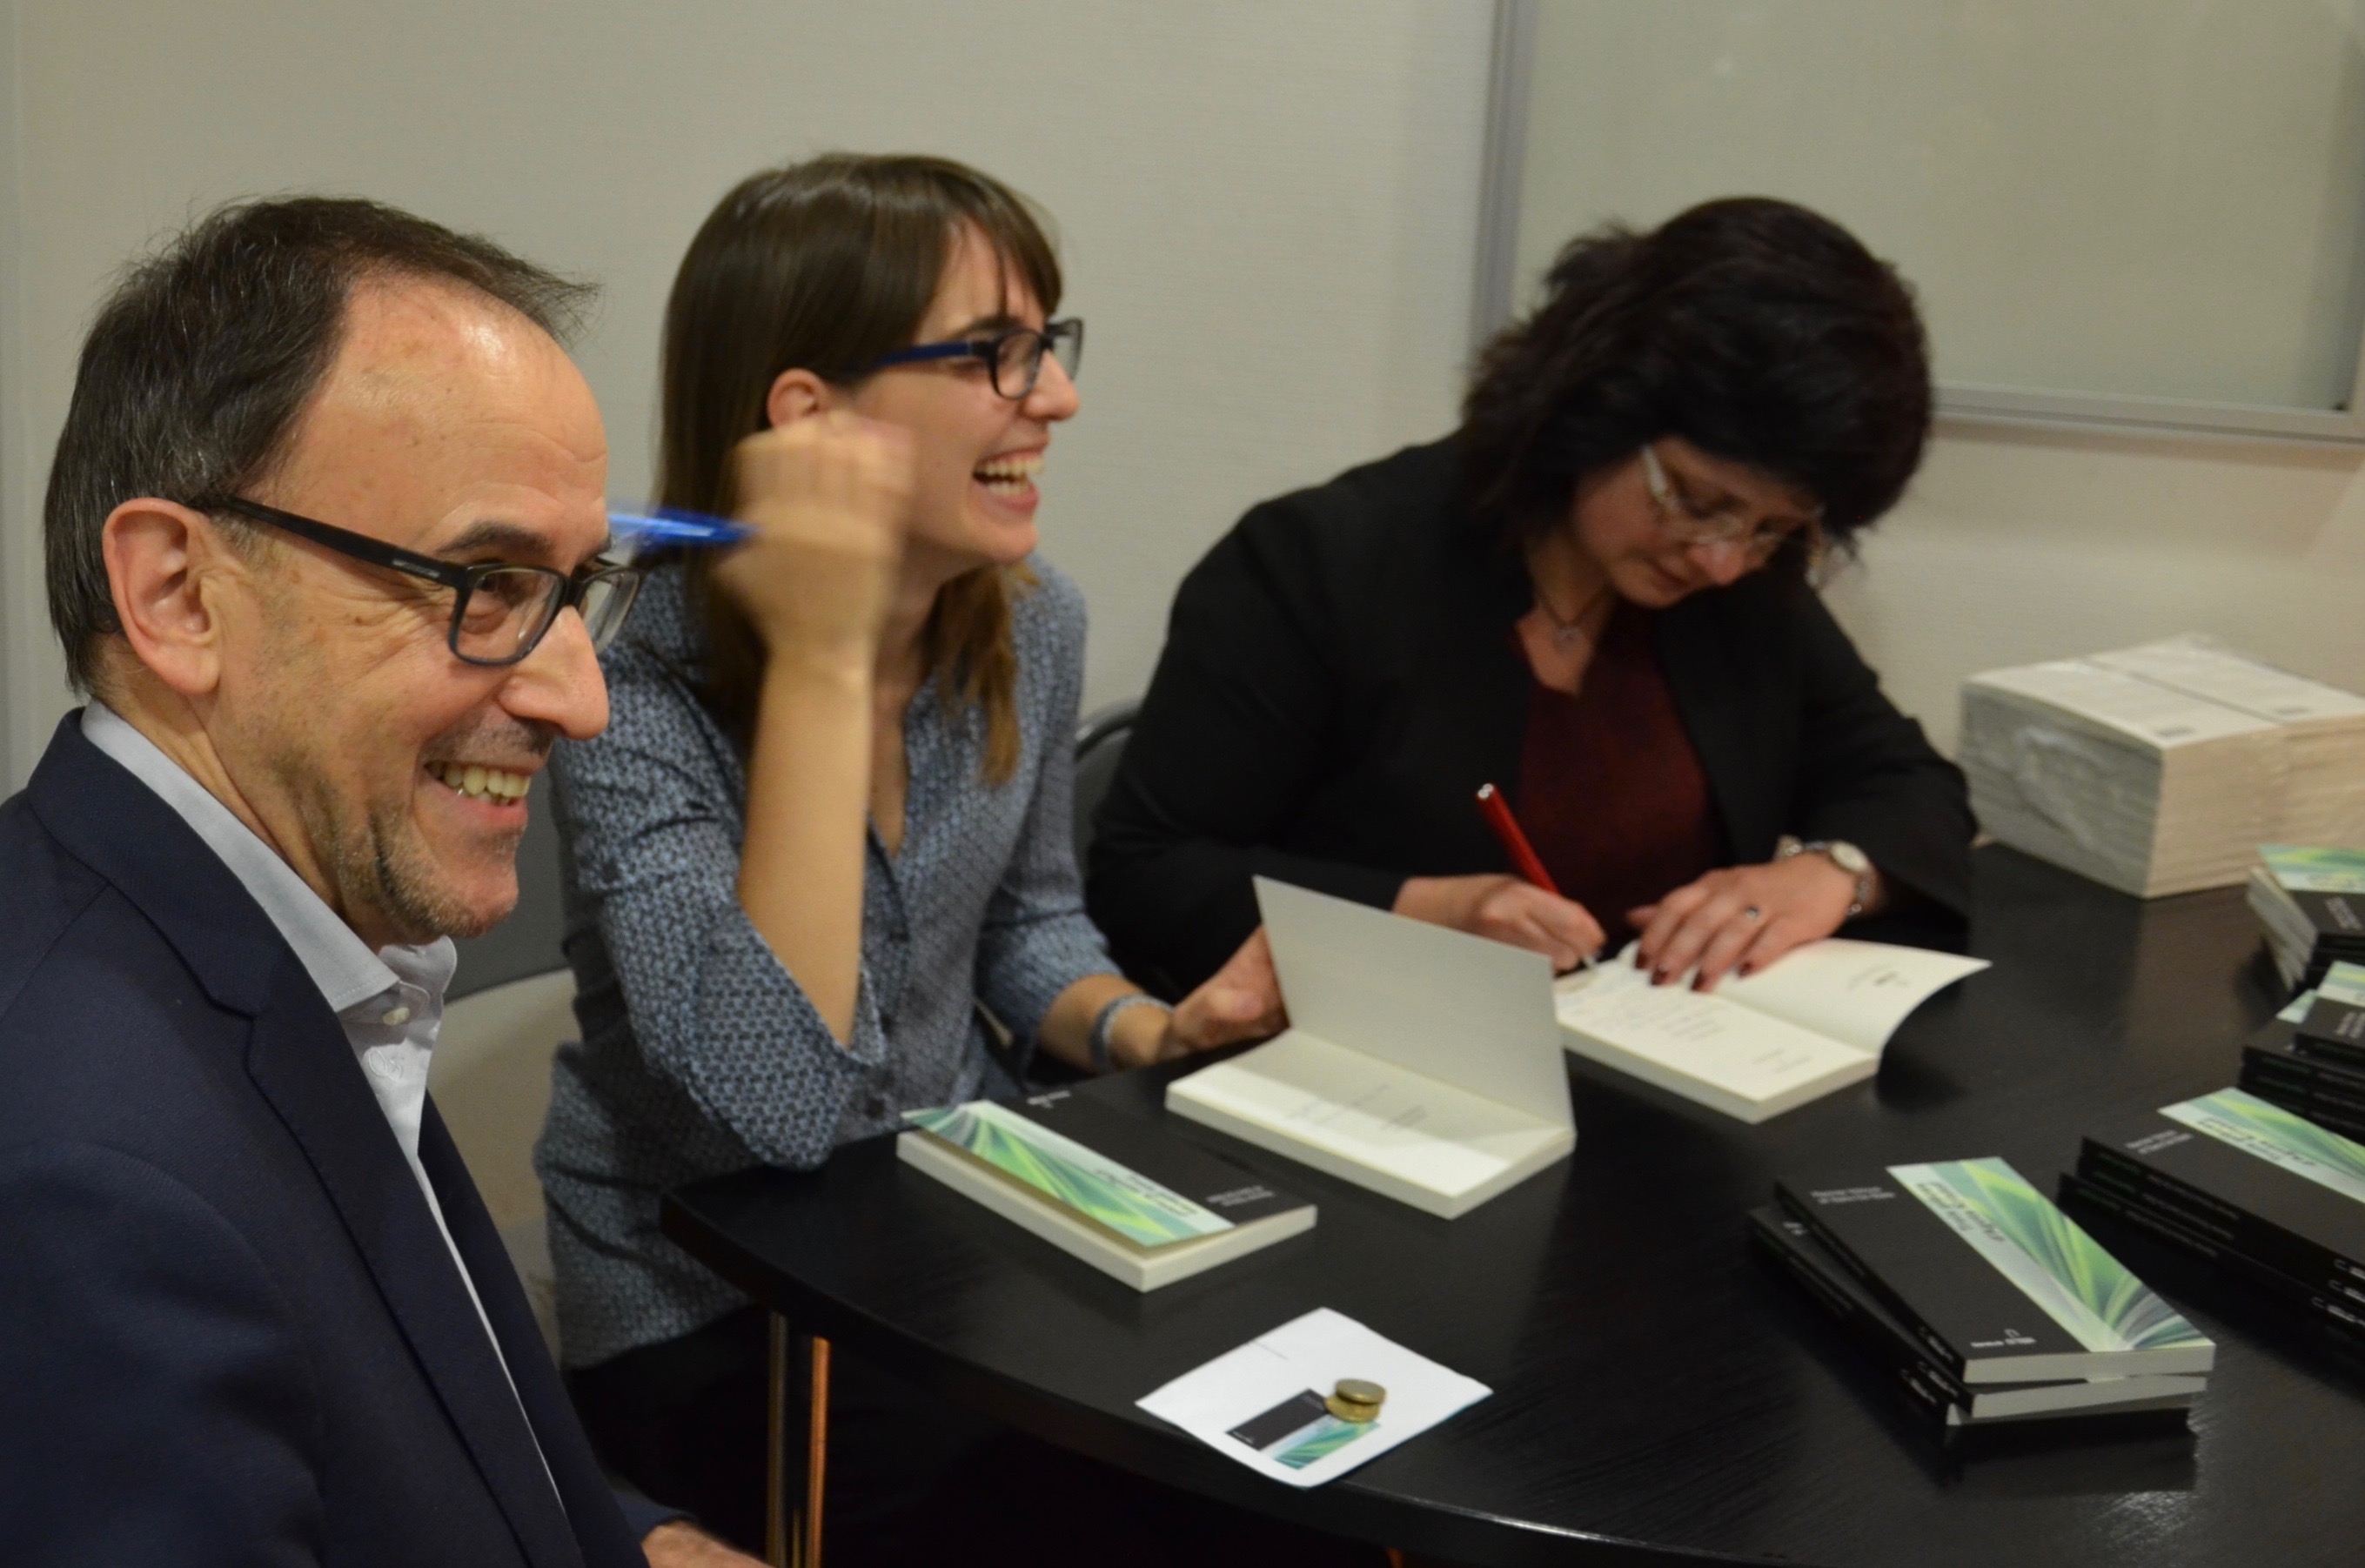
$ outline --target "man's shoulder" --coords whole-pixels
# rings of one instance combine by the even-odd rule
[[[219,1078],[203,1063],[244,1035],[243,1021],[228,1017],[212,1003],[177,951],[119,890],[67,853],[45,830],[19,796],[0,806],[0,879],[11,895],[0,903],[0,1144],[38,1137],[127,1136],[136,1142],[185,1119],[194,1097],[217,1093]]]
[[[8,889],[8,897],[0,900],[0,1019],[67,932],[107,890],[109,884],[95,871],[69,854],[39,819],[25,793],[0,802],[0,886]]]

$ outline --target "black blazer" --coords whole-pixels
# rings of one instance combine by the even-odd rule
[[[1474,803],[1483,782],[1515,790],[1532,678],[1509,633],[1533,601],[1522,565],[1481,539],[1463,510],[1457,451],[1452,440],[1417,447],[1251,510],[1190,574],[1179,590],[1162,655],[1115,781],[1095,819],[1088,889],[1090,907],[1123,967],[1154,989],[1179,995],[1210,974],[1258,924],[1250,878],[1260,874],[1386,908],[1406,877],[1511,870]],[[1880,692],[1877,679],[1812,591],[1761,574],[1688,598],[1656,618],[1657,653],[1704,769],[1732,861],[1765,861],[1781,833],[1857,843],[1889,879],[1958,913],[1967,909],[1972,820],[1961,775]]]
[[[644,1568],[637,1536],[671,1514],[641,1503],[628,1524],[573,1415],[493,1225],[432,1103],[419,1151],[517,1385],[513,1394],[421,1193],[333,1015],[291,949],[232,874],[173,810],[84,738],[69,714],[26,790],[0,811],[0,1514],[10,1563],[496,1564],[554,1568]]]

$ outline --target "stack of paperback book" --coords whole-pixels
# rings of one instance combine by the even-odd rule
[[[2183,1409],[2204,1389],[2215,1346],[1999,1158],[1856,1170],[1777,1184],[1779,1204],[1752,1214],[1754,1236],[1920,1408],[1950,1428],[2038,1418]]]
[[[2240,1089],[2228,1089],[2106,1125],[2084,1139],[2076,1175],[2062,1178],[2065,1202],[2115,1217],[2217,1265],[2347,1333],[2365,1329],[2365,1147]]]
[[[2003,842],[2123,890],[2146,897],[2238,883],[2259,842],[2365,843],[2365,698],[2279,670],[2202,639],[2190,636],[2085,657],[1986,672],[1965,684],[1959,752],[1979,822]]]
[[[2330,964],[2341,958],[2365,964],[2365,850],[2339,847],[2263,845],[2248,874],[2245,896],[2264,932],[2271,956],[2285,982],[2295,987],[2317,985]]]
[[[2351,1139],[2365,1138],[2365,967],[2335,961],[2315,989],[2303,991],[2245,1045],[2239,1088]]]

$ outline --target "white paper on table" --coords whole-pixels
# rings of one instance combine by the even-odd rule
[[[1310,1488],[1354,1469],[1492,1394],[1489,1388],[1395,1343],[1336,1311],[1314,1310],[1174,1380],[1137,1402],[1138,1406],[1261,1473],[1295,1487]],[[1342,1422],[1319,1409],[1319,1401],[1344,1377],[1376,1383],[1387,1391],[1379,1419],[1360,1425]],[[1248,1428],[1261,1447],[1232,1434]]]

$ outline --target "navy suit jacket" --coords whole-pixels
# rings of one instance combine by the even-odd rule
[[[70,714],[25,791],[0,805],[0,1554],[17,1563],[449,1564],[605,1568],[644,1565],[638,1533],[669,1515],[646,1506],[628,1523],[570,1408],[491,1220],[432,1104],[425,1114],[419,1153],[517,1386],[513,1394],[415,1180],[328,1003],[258,904],[176,812],[83,736]]]

